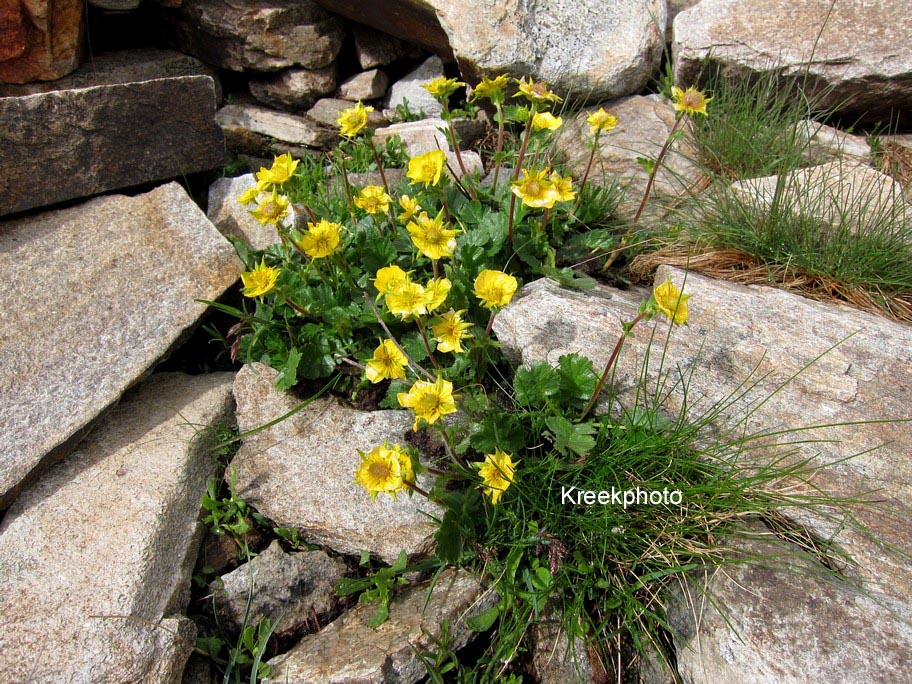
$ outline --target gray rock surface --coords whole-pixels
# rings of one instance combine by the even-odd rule
[[[316,69],[328,66],[336,57],[342,44],[343,31],[341,22],[311,0],[250,0],[237,4],[229,0],[183,0],[180,10],[171,20],[173,38],[181,49],[221,68],[238,71],[248,70],[271,71],[294,66]]]
[[[369,604],[357,606],[316,634],[308,635],[288,653],[268,662],[274,669],[268,682],[304,684],[414,684],[426,674],[425,667],[416,654],[433,648],[433,639],[440,639],[443,622],[449,624],[450,648],[457,650],[466,645],[472,636],[464,621],[488,609],[499,598],[492,592],[484,592],[478,580],[465,571],[446,570],[438,579],[429,600],[427,584],[409,587],[391,602],[389,620],[375,630],[366,625],[377,606]]]
[[[82,0],[30,0],[26,2],[5,2],[0,11],[0,83],[23,83],[52,80],[63,77],[79,66],[84,43],[85,27],[85,14]]]
[[[354,106],[352,102],[348,100],[333,98],[324,98],[317,101],[307,113],[307,117],[320,124],[333,130],[334,134],[338,135],[339,126],[337,120],[343,110],[348,109]],[[368,113],[368,126],[375,129],[386,126],[390,123],[382,112],[375,107],[374,111]]]
[[[912,53],[909,49],[912,32],[912,20],[906,0],[882,0],[872,3],[849,0],[812,0],[799,4],[785,0],[703,0],[694,7],[679,14],[675,19],[673,53],[676,80],[691,85],[702,69],[720,66],[726,74],[746,77],[772,70],[789,80],[803,82],[807,71],[813,91],[822,96],[820,106],[836,108],[847,113],[894,121],[898,115],[907,125],[912,118]]]
[[[238,237],[255,249],[264,249],[270,245],[279,243],[280,239],[274,225],[262,225],[249,213],[248,208],[238,202],[238,197],[245,191],[256,186],[256,180],[254,174],[245,174],[239,177],[218,179],[209,189],[207,217],[223,234]]]
[[[45,684],[65,682],[137,682],[169,684],[178,680],[194,644],[195,628],[182,614],[189,598],[189,582],[200,538],[197,520],[206,480],[218,467],[199,431],[229,417],[231,406],[231,373],[192,377],[179,374],[161,374],[154,376],[126,397],[75,452],[26,489],[0,525],[0,624],[0,681]]]
[[[807,146],[807,156],[812,160],[816,160],[820,163],[834,159],[853,159],[863,163],[871,163],[871,147],[863,136],[851,134],[813,120],[805,120],[800,122],[797,131],[799,141]]]
[[[271,151],[270,141],[278,141],[304,147],[320,148],[331,146],[337,140],[337,132],[323,126],[308,118],[253,105],[225,105],[216,114],[216,120],[224,133],[228,147],[253,153],[257,150]]]
[[[305,626],[315,618],[321,619],[336,607],[335,584],[346,574],[346,565],[340,560],[330,558],[323,550],[285,553],[278,541],[273,541],[263,552],[210,585],[219,619],[223,625],[237,633],[247,624],[258,624],[261,618],[268,617],[275,626],[276,636],[282,636]]]
[[[0,86],[0,154],[0,215],[162,179],[167,179],[220,166],[225,160],[223,137],[213,120],[216,103],[216,85],[206,68],[194,59],[174,52],[144,50],[99,55],[69,76],[51,83],[20,86]]]
[[[431,56],[415,69],[391,85],[384,107],[389,110],[395,110],[401,105],[407,104],[410,111],[416,114],[423,112],[423,117],[439,117],[442,111],[440,103],[422,87],[422,84],[436,78],[444,76],[442,60],[436,56]]]
[[[434,528],[426,514],[440,515],[440,508],[417,495],[411,498],[403,493],[395,501],[387,496],[378,496],[375,502],[353,478],[360,459],[357,450],[368,451],[385,440],[403,445],[405,433],[411,429],[411,412],[390,410],[366,412],[344,407],[333,398],[321,398],[287,419],[246,439],[232,463],[237,472],[237,494],[278,525],[301,529],[308,540],[346,554],[358,554],[363,548],[391,563],[403,549],[412,554],[428,550]],[[246,365],[238,374],[235,388],[239,428],[242,433],[263,425],[287,413],[301,402],[294,396],[274,390],[276,371],[261,364]]]
[[[98,198],[78,206],[5,222],[0,231],[0,270],[8,280],[0,295],[0,307],[4,321],[0,337],[0,443],[0,509],[8,506],[19,483],[65,453],[103,410],[114,403],[180,340],[207,308],[198,299],[216,300],[236,280],[242,267],[233,250],[179,185],[172,183],[132,198],[117,195]]]
[[[264,104],[282,109],[294,110],[310,107],[317,99],[334,91],[336,87],[335,66],[331,66],[315,70],[296,68],[287,69],[274,76],[260,79],[251,79],[249,83],[251,94],[258,100]]]
[[[339,87],[339,98],[356,102],[377,99],[383,97],[389,85],[389,78],[386,73],[377,69],[372,69],[352,76]]]
[[[352,28],[356,55],[361,68],[366,70],[390,64],[404,56],[405,50],[400,40],[389,35],[360,24],[355,24]]]
[[[675,113],[670,103],[659,95],[625,97],[605,109],[620,120],[617,127],[601,134],[598,152],[587,182],[605,185],[617,179],[625,193],[618,211],[621,217],[629,219],[635,214],[646,188],[649,175],[636,160],[640,157],[655,160],[675,123]],[[674,142],[665,157],[656,177],[647,211],[679,195],[700,177],[699,168],[691,161],[695,154],[685,137]],[[588,162],[593,137],[585,120],[590,111],[583,111],[574,118],[565,122],[556,143],[556,150],[566,159],[573,176],[580,180]]]
[[[532,626],[530,631],[533,644],[532,665],[537,681],[541,684],[588,684],[592,681],[593,670],[585,643],[582,639],[576,639],[572,648],[566,631],[561,628],[559,617],[549,612],[538,622]]]
[[[889,176],[856,161],[845,160],[797,170],[789,174],[783,182],[780,202],[797,215],[813,217],[831,226],[845,226],[852,230],[869,231],[892,222],[898,225],[912,221],[912,206],[904,199],[902,186]],[[770,176],[734,182],[732,186],[739,198],[750,206],[766,211],[775,200],[779,176]]]
[[[374,138],[379,144],[391,137],[398,135],[402,141],[404,147],[409,156],[414,156],[439,149],[450,153],[451,149],[446,129],[446,123],[440,118],[430,118],[417,121],[396,123],[376,131]]]
[[[912,422],[874,422],[909,418],[912,398],[912,328],[839,305],[814,302],[780,290],[715,281],[690,272],[683,290],[691,294],[689,328],[672,329],[663,366],[660,341],[652,351],[647,386],[656,387],[658,367],[666,368],[667,408],[674,414],[682,405],[681,389],[670,386],[683,375],[689,383],[688,405],[691,416],[700,416],[715,403],[729,398],[725,428],[757,432],[810,427],[791,439],[808,440],[799,451],[821,467],[813,477],[815,486],[837,497],[875,497],[879,503],[854,505],[848,509],[873,536],[861,532],[840,514],[833,521],[797,510],[785,512],[793,521],[848,552],[856,563],[840,566],[847,577],[863,582],[874,602],[859,603],[844,585],[837,600],[860,606],[857,621],[836,621],[808,610],[784,625],[782,641],[792,635],[797,648],[803,647],[800,635],[817,631],[818,638],[894,645],[898,652],[885,652],[858,665],[878,682],[880,664],[912,649],[908,628],[899,623],[910,614],[909,597],[912,593],[912,572],[901,554],[912,551],[908,522],[912,517],[912,465],[904,456],[912,446]],[[568,293],[546,280],[530,284],[495,320],[494,329],[506,352],[525,363],[543,359],[556,364],[560,355],[571,352],[585,353],[599,366],[605,363],[622,320],[631,320],[647,293],[600,288],[590,294]],[[638,377],[647,353],[650,326],[635,329],[619,358],[616,385],[620,401],[629,405],[635,397]],[[821,668],[837,671],[842,657],[834,651],[821,654]],[[655,280],[661,283],[668,274],[679,287],[684,281],[684,272],[662,267]],[[756,596],[746,593],[740,611],[756,605]],[[793,667],[779,652],[768,652],[784,668]],[[796,668],[783,681],[807,681]],[[665,340],[667,322],[658,322],[657,340]],[[792,606],[775,604],[768,609],[789,614]],[[757,382],[744,396],[737,396],[738,387]],[[897,612],[895,617],[877,607],[877,602]],[[859,424],[842,427],[825,426],[861,420]],[[708,681],[754,681],[735,678]],[[739,675],[748,678],[750,666]]]

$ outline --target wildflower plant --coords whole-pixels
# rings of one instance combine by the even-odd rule
[[[500,681],[521,647],[529,621],[554,604],[571,636],[627,635],[642,652],[663,628],[663,611],[656,597],[672,577],[717,558],[711,535],[730,533],[742,512],[803,503],[799,498],[768,495],[763,486],[782,477],[780,470],[750,477],[693,447],[703,426],[664,416],[658,403],[645,403],[608,414],[596,410],[615,397],[611,379],[625,342],[637,328],[652,322],[654,333],[688,325],[690,297],[681,283],[664,282],[654,289],[633,319],[621,325],[608,364],[599,369],[577,353],[512,369],[493,336],[493,322],[529,279],[547,275],[570,287],[592,287],[561,260],[563,246],[588,233],[582,217],[603,209],[599,193],[586,191],[586,175],[574,179],[549,156],[547,142],[563,124],[552,108],[562,101],[544,82],[514,81],[515,95],[508,97],[509,78],[502,76],[475,83],[473,97],[494,104],[498,129],[492,183],[449,167],[445,152],[436,150],[399,160],[404,178],[392,186],[382,167],[392,157],[374,144],[366,107],[359,103],[339,115],[341,145],[324,160],[279,158],[257,175],[257,187],[238,198],[255,216],[269,217],[280,242],[258,252],[235,243],[245,267],[243,308],[216,305],[238,317],[231,348],[235,359],[263,362],[279,370],[278,389],[333,376],[336,388],[354,394],[376,386],[384,395],[380,406],[410,411],[413,432],[427,430],[440,449],[432,454],[386,441],[352,454],[352,479],[372,498],[423,496],[441,506],[434,555],[422,569],[462,564],[489,576],[501,600],[471,624],[477,630],[495,629],[476,681]],[[556,481],[578,491],[597,483],[676,487],[692,500],[658,509],[605,510],[590,518],[580,506],[553,501]],[[377,571],[374,580],[348,581],[345,592],[364,590],[387,606],[391,590],[413,569],[402,556],[394,567]],[[424,85],[441,102],[455,148],[449,99],[466,84],[442,77]],[[588,118],[595,154],[601,138],[619,124],[614,116],[600,109]],[[381,182],[354,186],[349,170],[357,159],[374,159]],[[681,96],[679,118],[706,113],[706,102],[687,89]],[[506,126],[516,126],[521,144],[515,154],[503,150]],[[516,171],[498,183],[502,165],[509,161]],[[700,496],[711,489],[724,495],[708,503]],[[386,617],[378,610],[374,625]]]

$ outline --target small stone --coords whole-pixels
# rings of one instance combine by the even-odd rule
[[[295,110],[310,107],[317,99],[334,91],[336,87],[335,66],[330,66],[322,69],[314,70],[294,68],[284,70],[277,75],[263,79],[252,79],[249,83],[251,94],[262,103],[282,109]]]
[[[194,376],[171,373],[156,375],[125,396],[80,448],[26,489],[6,515],[0,528],[0,596],[4,625],[0,633],[0,681],[54,684],[61,682],[137,682],[167,684],[177,681],[194,646],[195,626],[182,615],[190,598],[190,577],[201,536],[198,516],[207,478],[215,474],[217,465],[204,438],[206,428],[231,417],[231,373]],[[151,291],[143,296],[146,309],[156,295]],[[132,343],[143,338],[127,334]]]
[[[543,684],[588,684],[592,679],[593,672],[584,640],[579,638],[575,639],[572,648],[566,631],[562,629],[559,617],[549,612],[536,621],[531,630],[531,634],[534,645],[532,660],[532,664],[538,683]]]
[[[168,179],[221,166],[225,160],[223,135],[213,120],[216,103],[216,85],[208,70],[195,59],[171,51],[141,50],[99,55],[69,76],[51,83],[22,86],[0,86],[0,169],[0,215],[154,181]]]
[[[346,100],[357,101],[373,100],[383,97],[389,85],[389,78],[384,71],[374,69],[355,75],[348,79],[340,86],[339,97]]]
[[[258,145],[267,150],[271,150],[270,141],[275,140],[295,145],[316,148],[327,148],[334,144],[337,137],[336,132],[318,124],[311,119],[252,105],[225,105],[216,114],[216,121],[222,127],[228,146],[254,153],[250,148]]]
[[[229,0],[184,0],[178,13],[168,15],[167,19],[174,40],[181,49],[221,68],[237,71],[273,71],[284,68],[298,66],[308,69],[318,69],[329,66],[336,57],[342,44],[343,28],[339,18],[331,15],[312,0],[249,0],[237,4]]]
[[[198,300],[215,300],[236,281],[242,267],[232,248],[178,184],[172,183],[135,197],[105,196],[71,208],[47,212],[3,223],[0,232],[0,271],[6,276],[6,286],[0,293],[4,322],[0,335],[0,376],[8,381],[0,384],[0,491],[0,509],[8,507],[18,485],[67,453],[101,412],[114,403],[178,342],[208,308]]]
[[[207,215],[211,222],[224,234],[241,238],[254,249],[260,250],[281,241],[274,225],[262,225],[249,213],[248,208],[238,202],[238,198],[243,192],[256,186],[256,177],[252,174],[245,174],[239,177],[218,179],[209,189]]]
[[[78,67],[82,54],[85,30],[85,14],[82,0],[16,0],[5,2],[0,9],[0,83],[27,83],[35,81],[46,81],[62,78]]]
[[[401,106],[407,106],[410,112],[421,116],[421,118],[440,117],[442,110],[440,103],[422,87],[422,84],[433,79],[444,76],[443,65],[439,57],[435,55],[426,59],[421,65],[391,86],[388,96],[385,101],[385,109],[396,110]]]
[[[389,138],[398,135],[401,139],[406,152],[410,156],[414,156],[438,149],[447,152],[451,151],[448,135],[444,132],[447,128],[446,123],[441,119],[424,119],[420,121],[397,123],[376,131],[374,138],[377,143],[381,144]]]
[[[267,549],[249,561],[210,585],[220,622],[238,634],[245,625],[256,624],[266,616],[275,627],[275,632],[278,637],[291,633],[328,614],[335,608],[337,602],[334,587],[347,571],[344,561],[330,558],[324,551],[310,551],[285,553],[278,541],[273,541]]]
[[[440,508],[420,496],[398,495],[397,501],[385,495],[373,499],[353,478],[361,459],[357,451],[366,452],[387,440],[392,444],[405,445],[405,435],[412,427],[411,412],[391,410],[366,412],[348,408],[331,398],[320,398],[287,419],[246,439],[232,463],[236,470],[238,495],[280,526],[299,528],[308,540],[347,555],[366,550],[388,562],[393,562],[402,549],[413,555],[425,552],[431,547],[434,528],[427,516],[441,516]],[[235,389],[238,406],[238,425],[242,433],[265,424],[287,413],[301,402],[294,396],[274,389],[277,371],[261,364],[246,365],[239,373]]]
[[[333,130],[337,135],[339,127],[337,120],[343,110],[348,109],[354,106],[351,101],[331,98],[325,98],[317,101],[311,109],[306,114],[308,118]],[[389,122],[382,112],[375,110],[368,113],[368,124],[370,128],[378,129],[387,126]]]
[[[356,53],[361,68],[366,70],[390,64],[403,56],[404,50],[401,41],[391,36],[359,24],[352,26]]]
[[[440,574],[428,599],[428,585],[417,585],[406,588],[391,601],[389,619],[376,630],[366,624],[376,610],[376,604],[359,605],[317,633],[305,636],[291,651],[268,662],[273,669],[269,682],[356,684],[373,683],[394,684],[413,684],[426,675],[426,668],[417,654],[432,649],[442,634],[442,626],[447,623],[449,639],[447,646],[454,651],[463,648],[473,636],[465,622],[495,604],[499,596],[493,591],[485,592],[481,583],[467,571],[450,569]]]

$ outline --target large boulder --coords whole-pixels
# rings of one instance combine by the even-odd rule
[[[78,67],[82,53],[85,29],[85,10],[83,0],[7,0],[0,8],[0,83],[25,83],[51,80],[63,77]]]
[[[231,373],[192,377],[180,374],[158,374],[127,395],[78,449],[27,489],[6,515],[0,528],[0,600],[3,628],[0,632],[0,681],[42,684],[105,682],[176,683],[194,646],[195,628],[182,614],[189,599],[190,578],[200,540],[198,515],[207,480],[218,468],[205,439],[206,429],[231,416]]]
[[[4,323],[0,338],[0,452],[0,509],[7,508],[20,483],[69,451],[97,417],[174,347],[207,309],[199,300],[215,300],[237,279],[242,267],[232,248],[178,184],[172,183],[137,197],[105,196],[74,207],[0,223],[0,270],[7,280],[0,297]]]
[[[771,71],[789,82],[806,85],[810,92],[821,97],[818,105],[838,109],[848,114],[893,122],[899,117],[907,126],[912,120],[912,19],[907,0],[881,0],[875,3],[851,0],[810,0],[797,4],[788,0],[703,0],[698,4],[675,17],[673,50],[675,77],[680,83],[691,84],[703,73],[719,68],[727,75],[747,78]]]
[[[317,69],[328,66],[336,57],[342,44],[343,30],[340,20],[319,7],[313,0],[248,0],[240,4],[227,0],[183,0],[179,12],[171,18],[172,35],[179,48],[221,68],[237,71],[271,71],[294,66]]]
[[[793,524],[835,544],[855,560],[848,564],[836,557],[829,560],[849,581],[832,583],[832,596],[818,606],[812,601],[802,609],[788,591],[764,593],[767,630],[772,616],[782,614],[780,648],[756,647],[751,661],[728,655],[731,677],[705,681],[752,682],[757,658],[772,672],[785,672],[778,681],[807,681],[801,659],[783,652],[784,644],[801,651],[807,634],[820,641],[818,670],[834,673],[823,680],[839,681],[841,642],[871,643],[884,650],[858,664],[855,670],[867,673],[868,681],[892,681],[881,671],[882,663],[895,662],[912,651],[912,634],[907,622],[912,614],[912,572],[906,560],[912,548],[909,521],[912,517],[912,464],[906,456],[912,445],[909,405],[912,397],[912,328],[840,305],[815,302],[781,290],[716,281],[664,267],[657,272],[657,283],[669,277],[691,295],[689,327],[667,330],[667,323],[660,319],[653,347],[651,326],[635,327],[619,358],[615,380],[618,401],[630,407],[642,386],[661,392],[668,410],[675,414],[685,403],[682,387],[687,386],[687,406],[693,419],[711,417],[711,407],[720,403],[728,406],[714,421],[716,440],[746,429],[751,434],[807,427],[800,433],[781,436],[820,469],[813,472],[813,486],[843,500],[867,500],[828,517],[795,507],[781,511]],[[506,352],[517,361],[556,360],[565,353],[576,352],[591,357],[598,367],[606,362],[612,345],[604,343],[621,333],[621,321],[634,319],[638,306],[650,293],[601,288],[590,294],[567,292],[549,281],[538,281],[527,286],[495,320],[494,329]],[[733,597],[735,614],[744,614],[758,604],[755,594],[733,590],[722,597]],[[722,629],[700,634],[704,648],[726,653]],[[855,584],[862,584],[870,602],[859,599]],[[644,385],[640,384],[645,359],[650,359]],[[832,618],[837,614],[855,616],[850,620]],[[833,602],[852,609],[826,607]],[[667,333],[667,354],[662,356]],[[757,449],[749,457],[762,457]]]
[[[635,93],[643,87],[658,65],[664,43],[667,8],[665,0],[617,0],[609,4],[598,0],[507,0],[498,3],[463,0],[390,0],[365,13],[365,3],[354,0],[320,0],[323,5],[340,14],[413,42],[421,42],[446,58],[452,50],[464,78],[474,84],[484,75],[492,76],[500,73],[546,81],[557,91],[572,98],[593,101]]]
[[[301,529],[308,540],[346,554],[359,554],[363,549],[388,562],[394,561],[402,549],[413,555],[429,550],[434,529],[428,515],[441,516],[440,507],[417,495],[399,494],[397,501],[383,494],[374,501],[353,478],[360,461],[358,450],[365,452],[386,441],[403,445],[412,424],[411,412],[388,410],[367,412],[346,407],[333,398],[322,398],[268,428],[246,438],[230,467],[236,470],[237,495],[279,525]],[[238,426],[242,433],[261,427],[292,411],[301,402],[294,395],[274,389],[277,371],[261,364],[250,364],[238,373],[235,391],[238,408]]]
[[[142,50],[99,55],[69,76],[51,83],[22,86],[0,86],[0,157],[0,215],[158,180],[171,179],[220,166],[225,162],[224,143],[221,132],[213,120],[216,104],[216,82],[199,61],[172,51]]]

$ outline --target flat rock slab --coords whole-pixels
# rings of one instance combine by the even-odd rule
[[[259,79],[251,79],[249,83],[251,94],[258,100],[267,105],[281,109],[294,110],[311,107],[317,99],[336,90],[336,70],[334,65],[320,69],[314,70],[298,68],[290,68],[282,71],[275,75]]]
[[[155,375],[123,399],[79,449],[28,488],[6,514],[0,532],[0,681],[45,684],[65,682],[120,682],[169,683],[177,681],[194,644],[195,627],[180,615],[189,599],[189,582],[200,538],[197,519],[207,479],[218,466],[197,432],[229,417],[231,406],[231,373],[192,377],[180,374]]]
[[[216,105],[216,83],[203,65],[192,58],[174,52],[145,50],[99,55],[66,78],[44,84],[0,87],[0,169],[0,215],[11,213],[153,181],[169,179],[221,166],[225,160],[223,135],[213,119]]]
[[[771,71],[793,82],[803,83],[806,72],[813,92],[823,96],[819,106],[836,108],[847,113],[894,121],[898,117],[909,123],[912,110],[912,18],[907,0],[880,0],[874,3],[854,0],[813,0],[797,3],[786,0],[703,0],[694,7],[678,14],[674,22],[674,66],[676,79],[685,84],[692,84],[703,69],[719,67],[727,74],[745,77]]]
[[[891,614],[890,607],[833,580],[811,563],[796,561],[795,550],[775,540],[752,540],[743,543],[743,553],[753,560],[748,564],[731,564],[708,577],[698,577],[678,592],[667,610],[675,641],[677,666],[685,684],[804,684],[808,682],[838,682],[842,684],[909,684],[912,680],[908,657],[912,640],[912,624],[909,613]],[[664,678],[654,684],[666,684],[670,679]]]
[[[0,294],[0,407],[0,509],[7,507],[21,482],[53,460],[58,460],[101,412],[114,403],[181,339],[207,308],[198,299],[216,300],[237,279],[242,267],[233,250],[179,185],[172,183],[137,197],[107,196],[67,209],[52,211],[0,224],[0,269],[8,282]]]
[[[912,553],[912,461],[907,457],[912,445],[912,422],[872,422],[910,418],[912,402],[912,328],[843,306],[812,301],[777,289],[716,281],[690,272],[683,290],[691,294],[689,327],[672,329],[664,362],[661,353],[668,326],[664,319],[657,322],[656,344],[651,353],[648,382],[655,389],[659,367],[665,368],[669,410],[673,413],[681,407],[680,375],[689,383],[687,406],[691,416],[697,417],[728,397],[732,404],[725,417],[732,428],[748,430],[747,434],[853,421],[873,421],[845,427],[821,427],[782,437],[787,440],[830,440],[804,444],[805,454],[824,467],[813,475],[816,486],[836,496],[874,498],[883,503],[854,506],[851,511],[874,535],[901,553]],[[525,363],[544,359],[555,365],[561,355],[572,352],[586,354],[600,367],[605,364],[624,320],[631,320],[648,293],[624,292],[600,287],[590,294],[570,293],[543,279],[526,286],[515,300],[495,318],[494,329],[507,354]],[[873,594],[907,607],[912,593],[912,569],[906,561],[848,525],[844,528],[797,510],[786,515],[842,546],[857,562],[843,571],[865,581]],[[647,351],[652,326],[637,327],[620,354],[616,384],[621,402],[632,404]],[[663,282],[667,274],[680,287],[686,278],[682,271],[661,267],[655,280]],[[756,382],[756,387],[739,398],[738,387]]]
[[[329,547],[341,553],[355,554],[365,549],[391,563],[404,548],[410,555],[428,550],[434,528],[427,515],[442,516],[440,508],[417,495],[411,498],[402,492],[396,501],[383,494],[374,501],[353,478],[360,461],[358,450],[366,452],[385,440],[402,445],[412,423],[410,412],[389,410],[366,412],[344,407],[334,398],[321,398],[268,429],[247,437],[231,465],[236,469],[238,495],[278,525],[301,529],[309,541]],[[238,426],[242,433],[258,428],[290,411],[300,404],[300,400],[289,393],[277,392],[274,387],[277,371],[261,364],[246,365],[238,374],[234,392],[238,406]]]
[[[605,110],[619,119],[616,129],[601,133],[598,151],[587,182],[604,185],[617,181],[625,191],[618,213],[623,218],[631,219],[635,215],[648,182],[649,175],[638,162],[638,158],[656,159],[675,122],[675,112],[669,101],[658,95],[627,97],[611,104]],[[657,173],[648,207],[655,207],[657,200],[673,198],[681,194],[701,176],[700,170],[693,161],[695,154],[686,137],[673,142]],[[565,123],[556,142],[556,150],[565,157],[574,176],[581,179],[588,163],[593,137],[585,120],[591,111],[584,111]]]
[[[224,132],[229,148],[258,154],[261,149],[268,149],[271,141],[278,141],[297,146],[316,148],[328,147],[337,141],[338,135],[337,131],[321,125],[311,119],[254,105],[226,105],[217,112],[216,120]]]
[[[255,187],[257,182],[253,173],[236,177],[219,179],[209,188],[207,216],[223,234],[240,238],[255,249],[264,249],[269,246],[281,242],[274,224],[261,225],[251,214],[246,206],[239,203],[238,197],[247,190]]]
[[[426,675],[426,668],[416,654],[434,649],[434,640],[441,637],[443,624],[448,623],[450,641],[447,645],[455,651],[466,645],[472,635],[464,621],[484,611],[500,598],[493,592],[484,593],[481,583],[466,571],[446,570],[437,580],[429,599],[427,584],[409,587],[391,602],[389,620],[374,630],[367,623],[376,609],[374,604],[359,605],[316,634],[308,635],[288,653],[268,662],[273,669],[269,682],[295,684],[413,684]]]

